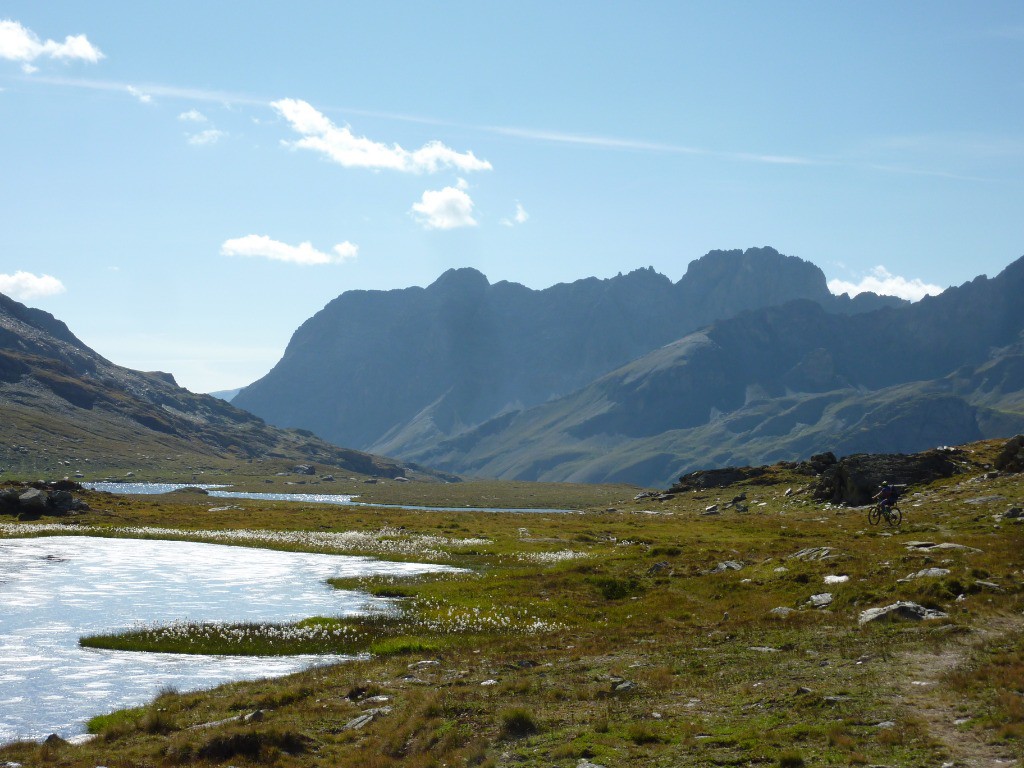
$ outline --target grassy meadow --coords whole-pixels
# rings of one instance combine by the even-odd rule
[[[207,498],[193,493],[136,498],[85,493],[92,510],[63,525],[57,518],[7,523],[0,536],[66,534],[169,537],[444,563],[466,569],[458,574],[337,580],[333,585],[392,599],[394,611],[365,618],[310,617],[294,625],[174,625],[82,640],[94,646],[196,653],[346,653],[355,660],[277,679],[232,684],[193,694],[166,690],[146,706],[98,716],[88,726],[96,738],[80,746],[57,741],[0,746],[0,764],[63,766],[430,766],[650,766],[801,765],[976,766],[1024,760],[1024,526],[1002,514],[1024,502],[1024,476],[988,472],[999,441],[968,446],[962,475],[907,491],[901,527],[869,526],[867,511],[816,503],[805,490],[812,479],[778,467],[765,482],[635,501],[636,488],[487,482],[456,484],[338,481],[301,492],[359,493],[378,503],[564,508],[568,513],[437,512]],[[943,612],[944,618],[860,625],[861,612],[905,600]],[[254,474],[246,481],[272,489],[287,480]],[[746,512],[726,505],[743,492]]]

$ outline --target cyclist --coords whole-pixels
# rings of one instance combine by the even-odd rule
[[[895,505],[898,498],[898,490],[887,481],[882,484],[880,491],[872,499],[877,500],[881,505],[887,508],[891,508]]]

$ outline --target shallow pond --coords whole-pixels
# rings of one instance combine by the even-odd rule
[[[233,622],[288,622],[316,615],[348,615],[386,607],[387,602],[361,593],[335,590],[324,583],[328,577],[420,573],[447,569],[443,566],[388,562],[361,557],[296,553],[192,542],[64,536],[0,540],[0,744],[21,738],[40,739],[54,732],[66,738],[85,733],[85,721],[94,715],[146,703],[168,686],[181,691],[212,687],[225,682],[287,674],[344,657],[230,657],[140,653],[80,648],[79,636],[129,628],[140,623],[169,623],[182,620]]]
[[[219,498],[238,498],[255,500],[288,501],[311,503],[322,503],[346,506],[367,506],[411,510],[457,512],[565,513],[572,510],[527,508],[449,507],[432,507],[412,505],[396,505],[378,504],[356,501],[357,496],[344,494],[290,493],[249,492],[226,490],[229,486],[213,484],[187,484],[132,482],[90,482],[82,484],[86,488],[118,494],[133,495],[161,494],[188,487],[205,489],[210,497]]]

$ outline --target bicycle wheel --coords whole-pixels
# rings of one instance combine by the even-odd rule
[[[868,522],[872,525],[876,525],[880,522],[882,515],[882,511],[880,506],[876,505],[871,508],[868,513]]]
[[[887,512],[887,521],[890,526],[899,526],[902,521],[902,513],[898,506],[892,506]]]

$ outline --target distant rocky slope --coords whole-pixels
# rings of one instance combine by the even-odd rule
[[[828,290],[823,272],[813,264],[766,247],[746,250],[714,251],[691,263],[677,284],[648,268],[605,280],[591,278],[536,291],[507,281],[491,285],[483,274],[471,269],[449,270],[429,287],[387,291],[352,291],[341,295],[296,330],[281,361],[265,377],[242,390],[231,402],[281,426],[306,428],[331,441],[394,456],[445,455],[441,442],[476,428],[495,431],[517,412],[585,387],[599,377],[698,328],[744,311],[803,298],[836,313],[854,313],[903,303],[893,298],[870,295],[834,297]]]
[[[798,459],[816,453],[909,452],[992,437],[1005,437],[1024,430],[1024,261],[1020,259],[991,280],[983,277],[912,305],[853,315],[832,314],[810,300],[745,313],[713,324],[650,353],[557,400],[497,418],[409,455],[412,459],[467,474],[523,479],[630,482],[666,486],[682,473],[705,468]]]
[[[0,293],[0,469],[51,469],[66,456],[84,457],[94,467],[136,466],[154,457],[160,462],[178,460],[195,463],[205,457],[243,459],[268,458],[313,461],[359,473],[394,477],[414,470],[400,462],[332,445],[308,434],[271,427],[257,417],[209,395],[198,395],[177,386],[171,374],[137,372],[110,363],[76,338],[66,325],[44,311],[27,307]]]

